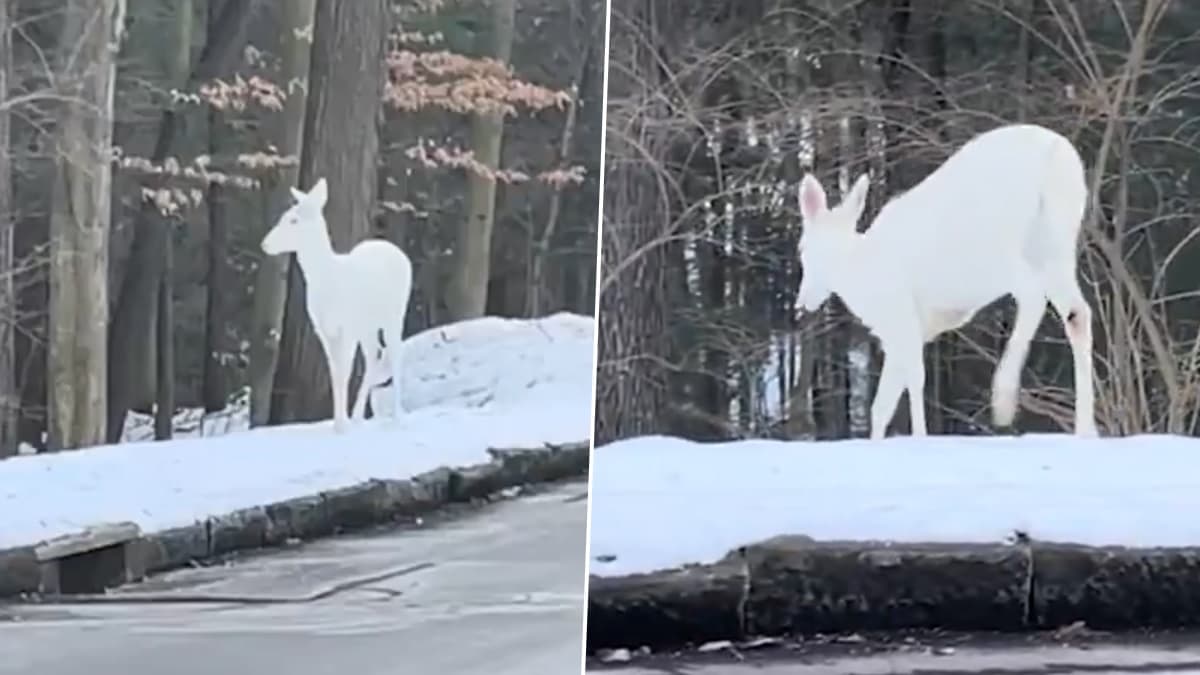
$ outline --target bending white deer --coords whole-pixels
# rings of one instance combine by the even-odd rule
[[[393,414],[398,419],[403,413],[400,385],[400,354],[405,318],[412,287],[412,265],[407,255],[392,243],[377,238],[360,241],[349,253],[339,254],[333,250],[323,212],[328,197],[326,180],[321,177],[307,193],[291,188],[295,204],[283,213],[261,243],[262,250],[269,255],[293,253],[306,282],[306,310],[327,359],[333,400],[335,430],[341,432],[347,429],[347,395],[355,354],[361,344],[366,368],[355,399],[353,418],[361,420],[372,388],[386,382],[385,364],[389,367],[393,393]]]
[[[813,176],[806,174],[799,189],[803,228],[799,251],[804,273],[797,300],[801,311],[814,311],[834,292],[880,341],[885,358],[871,410],[871,439],[883,438],[904,389],[908,391],[913,436],[925,436],[923,346],[941,333],[965,325],[979,309],[1010,293],[1017,303],[1014,327],[994,375],[992,394],[993,421],[1000,426],[1010,426],[1016,413],[1021,373],[1032,339],[1049,300],[1063,322],[1073,355],[1075,390],[1075,433],[1095,437],[1091,312],[1076,279],[1077,245],[1088,194],[1081,158],[1068,139],[1043,127],[1023,124],[1000,127],[973,138],[915,187],[888,202],[865,233],[856,233],[868,190],[867,175],[860,176],[838,207],[828,208],[825,190]]]

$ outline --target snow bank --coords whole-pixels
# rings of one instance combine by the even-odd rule
[[[488,447],[513,447],[582,441],[590,438],[590,424],[594,321],[589,317],[561,313],[538,320],[509,320],[490,317],[437,328],[414,336],[405,342],[405,398],[411,412],[400,421],[384,418],[369,421],[346,436],[335,435],[330,421],[237,432],[237,420],[221,428],[235,432],[200,438],[198,424],[192,436],[163,443],[135,442],[62,453],[18,457],[0,461],[0,548],[31,544],[100,522],[135,521],[147,532],[182,526],[213,515],[351,485],[373,478],[404,478],[445,465],[463,465],[486,461]]]
[[[1020,529],[1036,539],[1092,545],[1200,546],[1200,439],[1165,436],[1086,440],[1057,435],[1032,435],[1021,437],[897,437],[878,443],[858,440],[831,442],[747,441],[705,445],[666,437],[639,437],[595,449],[591,475],[591,572],[605,577],[716,561],[736,547],[784,534],[802,534],[821,540],[876,540],[914,542],[1000,542]]]

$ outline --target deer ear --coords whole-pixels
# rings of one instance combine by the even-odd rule
[[[850,211],[853,216],[852,222],[856,225],[865,208],[867,195],[869,188],[869,175],[865,173],[860,175],[853,185],[843,201],[843,203]]]
[[[328,196],[326,180],[323,177],[318,179],[309,192],[309,194],[315,202],[317,206],[322,207],[325,205]]]
[[[827,198],[825,190],[818,180],[811,174],[806,174],[801,183],[799,193],[799,198],[801,213],[805,221],[815,217],[827,209]]]
[[[297,203],[303,201],[307,196],[307,194],[299,190],[295,186],[290,186],[289,189],[293,199]]]

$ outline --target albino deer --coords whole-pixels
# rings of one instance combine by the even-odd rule
[[[838,207],[828,208],[825,190],[811,174],[803,177],[799,198],[803,223],[800,252],[804,273],[797,300],[801,311],[815,311],[834,292],[879,340],[885,357],[871,412],[871,439],[883,438],[904,389],[908,391],[913,436],[925,436],[923,346],[938,335],[966,324],[980,309],[1007,294],[1016,299],[1016,320],[993,379],[991,406],[996,425],[1010,426],[1016,413],[1021,371],[1048,299],[1063,322],[1073,355],[1075,390],[1075,434],[1095,437],[1091,312],[1076,279],[1077,244],[1088,195],[1081,158],[1068,139],[1043,127],[1023,124],[1000,127],[973,138],[914,188],[888,201],[865,234],[856,231],[868,190],[867,175],[860,176]]]
[[[361,240],[349,253],[339,254],[333,250],[323,212],[327,199],[327,183],[321,177],[307,193],[291,188],[295,204],[283,213],[261,243],[262,250],[270,256],[293,252],[306,282],[306,310],[327,359],[332,392],[335,430],[341,432],[347,429],[347,393],[356,352],[361,344],[366,368],[355,399],[353,418],[362,419],[371,389],[385,382],[384,363],[388,363],[393,387],[393,414],[398,419],[403,413],[400,385],[400,353],[404,323],[412,286],[412,265],[406,254],[392,243],[378,239]]]

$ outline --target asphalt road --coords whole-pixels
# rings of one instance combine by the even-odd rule
[[[121,603],[0,607],[0,674],[99,675],[131,673],[297,675],[394,675],[398,673],[453,675],[561,675],[580,672],[587,484],[579,482],[494,505],[482,511],[421,529],[318,541],[286,552],[256,556],[218,567],[175,572],[120,593]]]
[[[704,653],[648,655],[635,654],[625,663],[589,659],[587,672],[602,675],[985,675],[1200,675],[1200,636],[1192,632],[1166,635],[1097,635],[1087,639],[1065,641],[1046,635],[996,637],[964,635],[930,640],[890,640],[887,645],[870,638],[850,644],[786,644],[760,650],[720,648]]]

